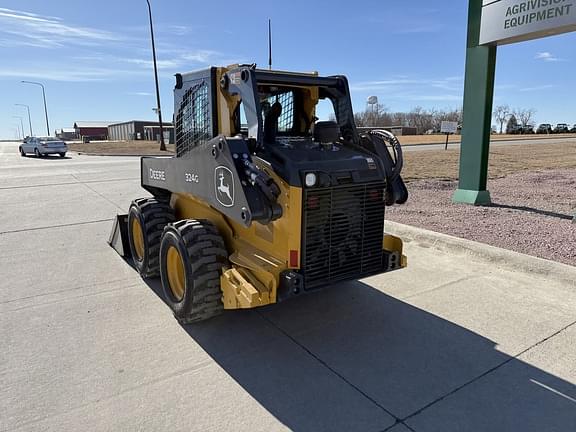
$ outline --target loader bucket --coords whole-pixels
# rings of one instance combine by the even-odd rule
[[[108,242],[110,246],[116,250],[119,255],[125,258],[131,258],[131,253],[128,236],[128,214],[119,214],[115,217],[113,226]]]

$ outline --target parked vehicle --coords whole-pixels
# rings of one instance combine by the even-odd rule
[[[26,156],[29,153],[34,153],[36,157],[44,157],[50,154],[57,154],[61,157],[65,156],[68,149],[66,143],[57,138],[51,137],[27,137],[18,149],[22,157]]]
[[[570,131],[572,133],[576,133],[576,125],[575,123],[573,127]]]
[[[522,134],[533,134],[535,133],[533,125],[526,125],[522,126]]]
[[[506,133],[511,135],[522,134],[523,132],[523,126],[519,125],[511,125],[507,127],[506,132]]]
[[[549,134],[553,132],[551,124],[540,124],[537,129],[536,132],[538,134]]]
[[[558,134],[563,133],[569,133],[570,131],[569,127],[567,124],[563,123],[559,123],[556,127],[553,132]]]

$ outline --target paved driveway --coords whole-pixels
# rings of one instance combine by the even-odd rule
[[[65,159],[19,158],[16,144],[0,143],[0,426],[0,431],[134,431],[266,431],[285,430],[308,431],[576,431],[576,285],[549,275],[516,271],[488,260],[448,252],[428,242],[413,241],[407,244],[410,268],[393,274],[341,285],[262,310],[230,312],[208,322],[181,327],[161,299],[158,280],[144,282],[106,243],[114,214],[127,209],[131,199],[146,195],[140,188],[138,158],[72,156]]]

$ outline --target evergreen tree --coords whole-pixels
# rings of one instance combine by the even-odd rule
[[[515,134],[518,128],[518,122],[516,117],[513,113],[507,122],[506,131],[507,134]]]

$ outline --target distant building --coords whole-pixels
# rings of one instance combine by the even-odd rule
[[[96,140],[104,140],[108,139],[108,126],[118,122],[92,121],[78,121],[74,123],[74,128],[76,132],[77,137],[81,139]]]
[[[61,129],[57,129],[55,132],[55,136],[60,139],[63,140],[73,140],[78,138],[76,134],[76,129],[72,128],[63,128]]]
[[[109,125],[108,132],[109,140],[114,141],[146,140],[153,141],[159,140],[160,129],[159,128],[159,122],[136,120],[119,123]],[[164,133],[170,137],[169,143],[174,143],[174,128],[172,123],[163,123]]]

